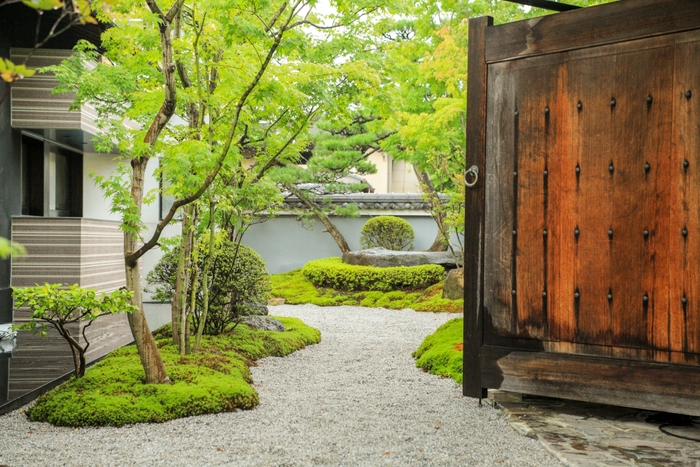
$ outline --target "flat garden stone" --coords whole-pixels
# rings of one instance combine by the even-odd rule
[[[394,251],[379,247],[374,248],[346,253],[342,256],[342,261],[347,264],[380,267],[411,266],[415,266],[427,264],[438,264],[448,268],[455,268],[455,259],[449,251],[439,252],[413,251]]]

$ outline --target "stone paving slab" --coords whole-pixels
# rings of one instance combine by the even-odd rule
[[[523,395],[501,391],[489,391],[489,401],[507,415],[510,424],[523,435],[537,439],[553,454],[566,465],[578,467],[700,467],[700,442],[683,439],[666,434],[659,429],[661,423],[654,418],[677,417],[672,415],[635,409],[583,402]],[[696,423],[689,426],[664,426],[665,431],[700,440],[700,425]]]

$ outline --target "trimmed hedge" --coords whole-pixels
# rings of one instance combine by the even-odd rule
[[[442,298],[443,282],[437,283],[425,289],[416,289],[404,291],[394,291],[386,293],[379,291],[340,291],[330,288],[315,286],[304,277],[300,268],[286,273],[270,275],[273,296],[284,298],[288,304],[312,304],[320,306],[338,306],[342,305],[370,307],[375,308],[380,307],[396,309],[410,308],[417,311],[463,313],[463,299],[453,300]]]
[[[421,289],[444,280],[446,273],[442,266],[433,264],[407,267],[394,267],[382,268],[367,266],[350,265],[343,263],[339,257],[332,257],[309,262],[302,269],[303,276],[313,284],[320,287],[330,287],[337,290],[350,291],[366,290],[383,292],[400,289]]]

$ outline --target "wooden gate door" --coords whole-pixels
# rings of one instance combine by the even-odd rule
[[[695,0],[628,0],[495,27],[489,17],[470,20],[467,167],[475,166],[466,179],[478,181],[467,193],[467,250],[465,254],[465,395],[483,397],[486,387],[700,415],[700,3]]]

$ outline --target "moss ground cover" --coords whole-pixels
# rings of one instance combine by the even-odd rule
[[[61,426],[116,426],[146,422],[162,422],[181,417],[251,408],[258,404],[258,395],[252,387],[249,367],[253,361],[268,356],[285,356],[306,346],[320,341],[320,332],[293,318],[276,317],[286,326],[286,332],[258,331],[241,324],[233,332],[215,336],[204,336],[200,352],[182,357],[178,353],[176,347],[168,343],[167,332],[155,333],[172,384],[143,385],[144,373],[134,345],[124,347],[113,352],[87,372],[83,378],[73,379],[40,397],[27,414],[32,421],[44,421]]]
[[[306,279],[301,269],[297,269],[287,273],[271,275],[272,296],[284,298],[288,304],[301,304],[308,303],[320,306],[334,306],[343,305],[373,307],[380,307],[396,309],[410,308],[419,311],[446,312],[463,312],[463,300],[450,300],[442,298],[442,289],[443,281],[426,288],[409,290],[397,290],[389,292],[375,291],[348,292],[326,287],[317,287]]]
[[[463,376],[462,358],[463,340],[463,319],[459,318],[448,321],[441,326],[432,334],[426,337],[423,342],[413,354],[417,360],[416,365],[429,373],[452,378],[456,381],[461,384]]]

